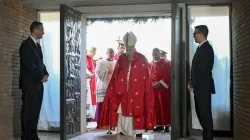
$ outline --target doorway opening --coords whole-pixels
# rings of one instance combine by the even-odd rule
[[[44,85],[44,94],[42,106],[39,119],[38,130],[56,132],[60,132],[60,62],[60,27],[60,13],[58,12],[39,12],[38,14],[39,20],[43,23],[45,35],[43,37],[40,41],[40,45],[41,44],[44,57],[44,63],[48,68],[49,74],[50,72],[49,81],[45,84]]]
[[[147,21],[143,22],[134,22],[131,16],[131,20],[109,19],[114,22],[109,23],[103,21],[89,22],[86,32],[86,36],[87,48],[94,46],[97,50],[94,58],[98,67],[98,62],[102,61],[107,59],[106,53],[108,48],[112,48],[117,54],[118,50],[118,44],[116,40],[122,40],[123,36],[126,32],[133,31],[137,38],[136,51],[144,55],[147,59],[149,63],[153,60],[152,56],[152,52],[154,48],[158,48],[168,53],[166,58],[171,61],[171,19],[169,18],[155,20],[151,19]],[[95,130],[96,125],[97,125],[95,121],[92,121],[87,123],[90,124],[87,129]],[[90,109],[88,112],[94,113]],[[95,112],[94,116],[99,113]],[[100,83],[97,83],[98,88]],[[93,109],[96,106],[92,106]],[[146,16],[142,18],[147,18]],[[98,82],[98,75],[97,80]],[[86,95],[89,96],[91,95]],[[92,119],[87,119],[90,120]]]
[[[166,19],[162,19],[157,21],[150,21],[145,23],[137,24],[130,21],[125,22],[121,23],[117,22],[112,25],[107,23],[100,23],[99,24],[94,23],[86,27],[87,29],[87,45],[82,49],[86,49],[89,46],[97,46],[99,55],[95,58],[99,58],[100,56],[105,57],[106,49],[111,46],[116,52],[116,46],[115,41],[120,35],[121,40],[125,32],[129,31],[133,31],[136,35],[138,39],[137,47],[137,51],[145,55],[150,63],[152,60],[152,49],[156,47],[169,53],[167,57],[171,61],[171,19],[170,18]],[[51,77],[50,82],[45,87],[45,92],[42,110],[41,111],[39,126],[39,130],[48,131],[52,131],[60,133],[60,95],[61,97],[60,88],[60,35],[60,12],[40,12],[39,15],[40,20],[44,25],[45,33],[44,37],[41,41],[45,58],[44,61],[45,64],[51,72]],[[101,31],[95,32],[96,28],[100,28],[100,26],[107,26],[102,28],[117,28],[114,26],[122,26],[123,27],[118,27],[115,33],[107,35],[108,30]],[[91,128],[95,127],[95,123],[94,125],[90,123],[87,127]],[[87,117],[88,113],[83,113]],[[90,39],[88,42],[88,33]],[[109,40],[106,44],[106,46],[104,42]],[[104,36],[107,37],[109,38],[104,38]],[[86,102],[82,100],[81,102]],[[56,80],[56,82],[53,81]]]
[[[44,57],[44,63],[46,66],[48,70],[50,75],[49,77],[49,81],[45,84],[44,85],[44,92],[43,101],[40,113],[39,121],[38,125],[39,137],[42,139],[60,139],[60,95],[61,97],[60,90],[60,12],[38,12],[38,20],[43,23],[45,35],[43,37],[40,41],[41,46]]]
[[[131,20],[125,20],[125,21],[117,19],[115,22],[109,23],[102,21],[98,21],[91,23],[87,26],[87,47],[96,46],[97,52],[94,58],[96,60],[101,57],[105,58],[107,48],[113,48],[117,52],[117,41],[118,39],[122,40],[124,34],[129,31],[133,31],[137,38],[136,49],[137,51],[146,56],[146,57],[150,63],[152,60],[152,50],[156,47],[167,52],[168,52],[167,59],[171,61],[171,18],[167,18],[161,19],[156,20],[150,19],[148,21],[139,23],[140,22],[135,22]]]

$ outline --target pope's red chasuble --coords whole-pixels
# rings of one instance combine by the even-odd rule
[[[117,113],[119,105],[121,105],[122,115],[128,117],[133,117],[134,130],[140,130],[138,129],[149,130],[153,130],[153,105],[152,98],[153,100],[152,89],[152,83],[150,77],[150,67],[148,62],[146,58],[142,54],[135,52],[131,60],[128,60],[126,54],[122,54],[119,58],[117,62],[110,82],[107,91],[103,104],[103,107],[101,115],[100,127],[108,129],[109,125],[113,131],[117,125],[118,121],[118,113]]]

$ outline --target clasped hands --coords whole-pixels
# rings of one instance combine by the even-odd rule
[[[46,83],[48,80],[49,75],[45,75],[41,82]]]
[[[188,85],[188,89],[190,92],[194,92],[194,88],[190,85],[190,82]]]
[[[157,88],[161,86],[161,83],[158,81],[152,83],[153,88]]]

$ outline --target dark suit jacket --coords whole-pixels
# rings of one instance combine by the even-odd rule
[[[209,84],[210,90],[210,92],[214,94],[215,92],[214,79],[213,81],[212,75],[212,71],[214,63],[214,52],[212,46],[208,43],[210,42],[206,41],[199,47],[197,49],[192,62],[191,74],[190,85],[194,88],[198,87],[205,84]]]
[[[43,62],[43,56],[42,52],[41,47],[39,44],[35,44],[35,43],[30,36],[27,39],[23,41],[20,47],[19,53],[20,57],[20,74],[19,85],[20,89],[27,87],[28,83],[32,83],[36,85],[36,84],[40,84],[42,83],[41,81],[44,77],[45,75],[49,75]]]

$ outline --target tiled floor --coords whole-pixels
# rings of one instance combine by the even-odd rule
[[[41,132],[39,133],[38,133],[40,140],[60,140],[60,134],[58,133],[49,133]]]
[[[93,129],[96,127],[96,123],[94,122],[90,123],[89,122],[87,127],[89,131],[89,132],[76,137],[69,140],[170,140],[170,138],[171,138],[169,133],[157,132],[150,131],[146,133],[144,133],[142,138],[131,137],[127,136],[122,136],[113,131],[113,134],[111,135],[106,134],[107,130]],[[60,140],[59,134],[55,133],[43,133],[45,132],[39,133],[40,140]],[[188,138],[183,138],[180,140],[202,140],[202,138],[200,137],[192,137]],[[215,138],[215,140],[234,140],[231,138]]]
[[[139,138],[126,136],[122,136],[118,134],[115,134],[115,132],[111,132],[114,134],[110,135],[107,135],[106,132],[108,131],[104,130],[93,130],[89,132],[76,137],[69,140],[138,140],[168,140],[170,139],[170,135],[166,133],[151,133],[153,132],[145,133],[143,134],[143,138]],[[39,136],[41,140],[60,140],[59,135],[60,134],[52,133],[45,133],[41,132],[43,133],[39,133]]]
[[[153,132],[144,133],[143,136],[143,138],[138,138],[126,136],[122,136],[118,134],[114,134],[116,133],[114,131],[112,135],[107,135],[105,130],[93,130],[89,132],[76,137],[69,140],[170,140],[170,135],[166,133],[161,132],[157,133]],[[39,136],[41,140],[60,140],[59,135],[60,134],[53,133],[47,134],[49,133],[40,133]],[[202,140],[202,138],[200,137],[192,137],[188,138],[183,138],[180,140]],[[215,138],[215,140],[234,140],[231,138]]]
[[[181,140],[202,140],[202,137],[190,137],[188,138],[181,138]],[[233,138],[214,138],[214,140],[233,140]]]
[[[116,135],[114,131],[112,135],[107,135],[106,132],[108,131],[98,130],[100,131],[94,130],[96,131],[90,131],[90,133],[87,133],[84,135],[79,136],[69,140],[154,140],[166,140],[170,139],[170,135],[166,133],[144,133],[142,138],[138,138],[134,137],[126,136],[118,134],[117,133]]]

